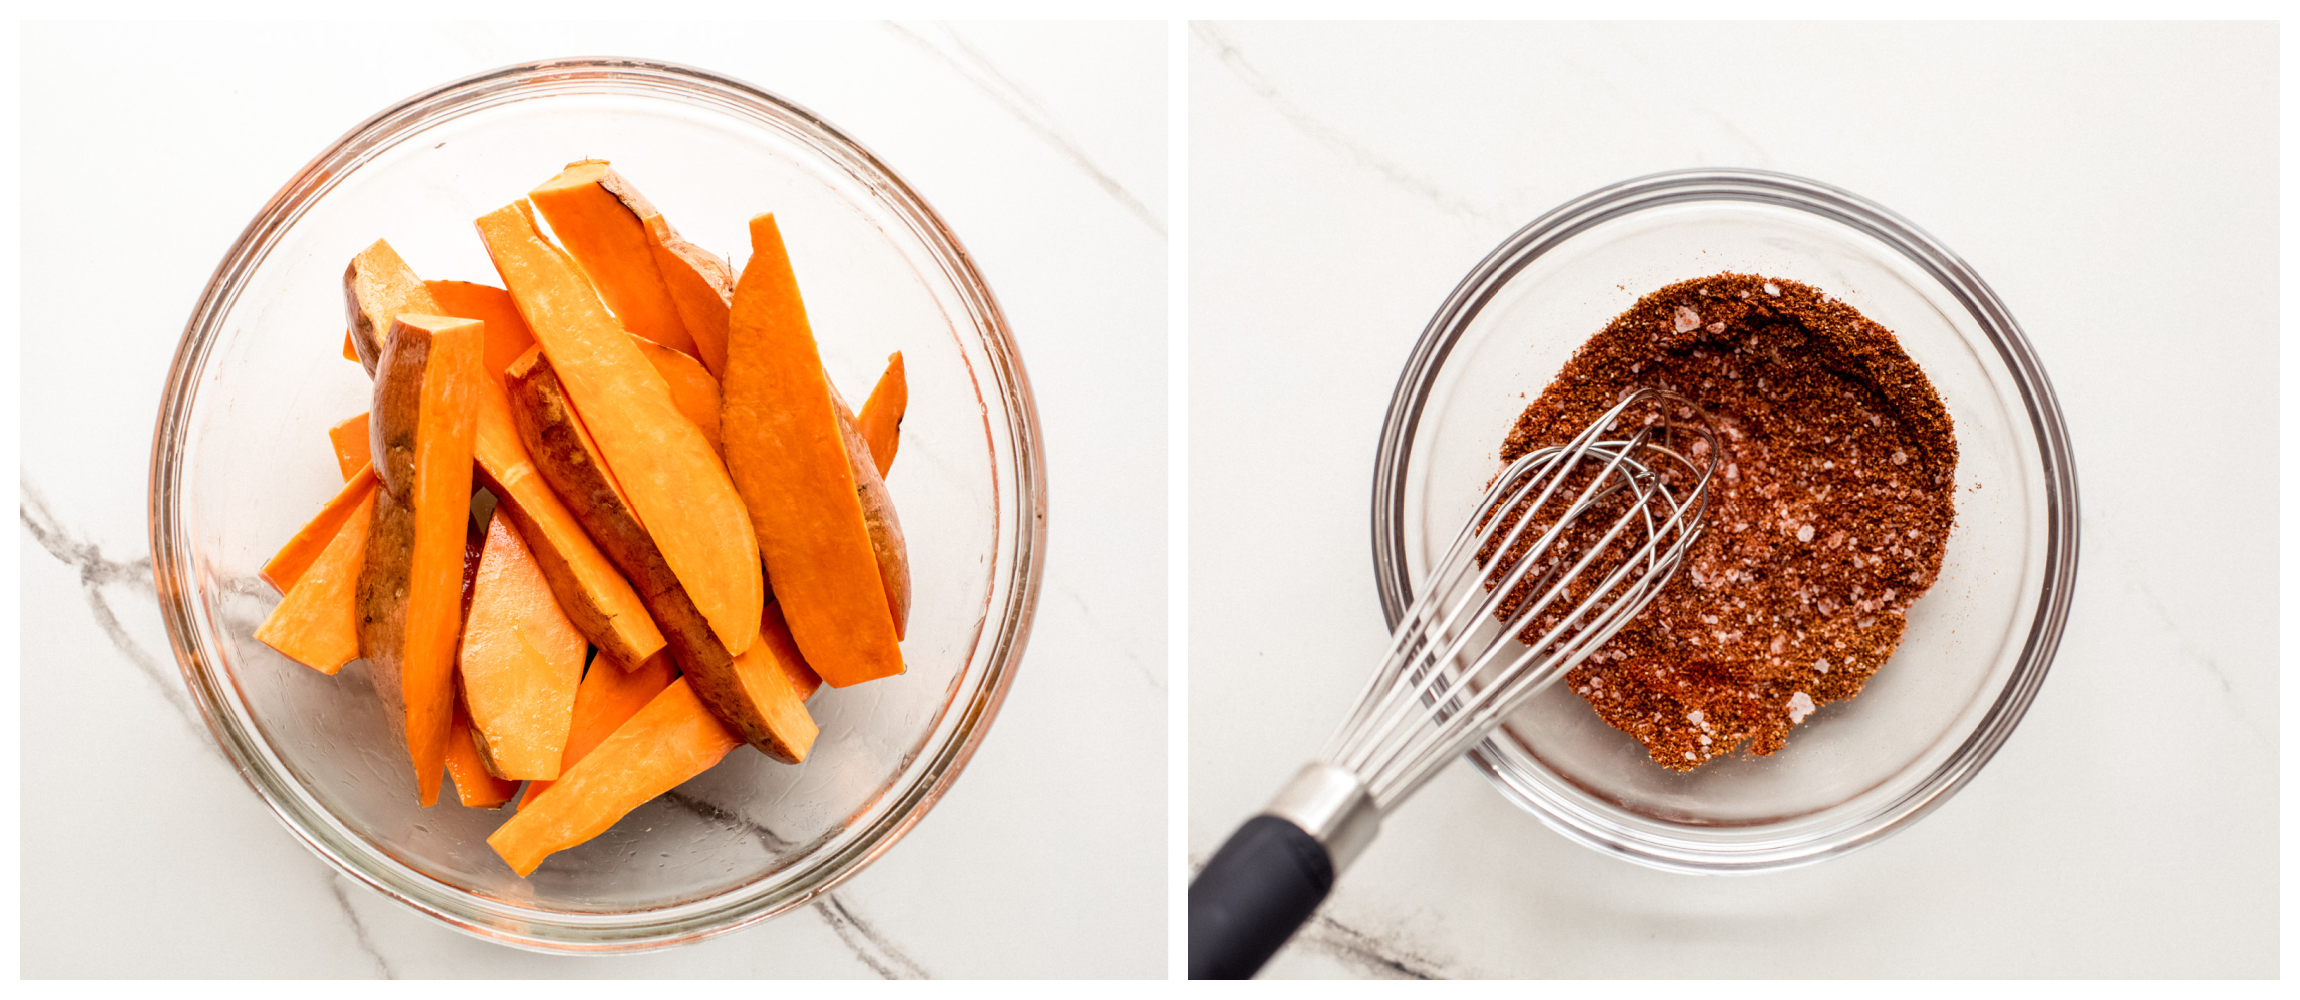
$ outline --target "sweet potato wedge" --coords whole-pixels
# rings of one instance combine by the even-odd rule
[[[344,479],[349,482],[357,472],[370,464],[369,431],[369,414],[362,412],[331,427],[328,433]]]
[[[523,438],[540,471],[603,549],[633,583],[664,635],[672,657],[711,709],[746,741],[778,760],[796,763],[799,752],[791,747],[800,734],[777,730],[787,719],[785,707],[770,700],[775,691],[746,684],[732,654],[667,564],[656,540],[617,492],[567,395],[548,353],[531,351],[507,372],[515,415]],[[750,624],[752,644],[758,639],[758,621]]]
[[[529,192],[528,196],[609,309],[629,332],[670,348],[692,354],[696,345],[664,281],[641,219],[654,211],[604,161],[590,160],[570,164],[562,173]],[[645,210],[634,210],[626,199],[636,200]]]
[[[565,389],[566,397],[596,438],[603,465],[630,499],[631,514],[651,532],[662,559],[730,655],[737,655],[753,641],[765,598],[756,535],[722,460],[698,428],[675,408],[667,382],[654,370],[566,254],[543,239],[521,201],[484,216],[476,223],[497,269]]]
[[[484,552],[476,573],[475,591],[464,624],[457,660],[463,702],[472,719],[474,738],[491,774],[514,780],[557,778],[568,736],[576,690],[582,676],[587,642],[561,610],[538,564],[500,506],[486,530]]]
[[[783,242],[771,214],[752,219],[753,254],[738,284],[731,313],[721,429],[728,467],[747,506],[774,590],[800,650],[825,682],[837,688],[903,672],[901,652],[839,420]]]
[[[898,447],[900,426],[907,407],[907,382],[902,356],[899,351],[890,355],[887,367],[864,404],[857,420],[857,426],[867,445],[881,478],[887,475]]]
[[[864,520],[898,640],[904,637],[911,595],[911,583],[905,539],[889,491],[885,485],[870,449],[856,425],[856,420],[836,388],[831,386],[831,397],[838,416],[840,431],[862,508]]]
[[[348,511],[327,547],[290,585],[283,600],[256,630],[255,637],[284,655],[328,675],[336,674],[342,666],[360,655],[356,593],[364,562],[376,492],[372,487],[374,480],[363,468],[357,472],[367,487]]]
[[[478,321],[411,314],[393,318],[377,360],[370,433],[378,486],[369,541],[358,586],[359,648],[368,659],[378,692],[392,718],[402,721],[422,806],[436,802],[452,715],[454,658],[460,627],[465,535],[469,519],[477,399],[482,387],[483,327]]]
[[[373,492],[376,479],[365,466],[353,474],[335,496],[282,547],[259,573],[263,578],[284,594],[293,588],[303,574],[337,538],[347,520]]]
[[[561,773],[565,773],[680,675],[667,651],[659,653],[634,668],[613,661],[612,655],[602,652],[585,675],[576,693],[570,730],[561,763]],[[548,780],[530,780],[518,803],[522,808],[555,782]]]
[[[715,717],[694,693],[687,678],[679,678],[490,836],[487,841],[520,877],[528,876],[551,854],[582,844],[611,828],[625,814],[712,767],[744,741]]]

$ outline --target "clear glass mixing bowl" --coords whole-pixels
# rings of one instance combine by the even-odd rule
[[[1877,841],[1934,809],[1977,773],[2018,722],[2046,673],[2065,624],[2077,560],[2077,486],[2062,418],[2045,374],[2010,314],[1978,275],[1940,243],[1885,208],[1833,187],[1777,173],[1702,169],[1649,176],[1602,189],[1561,206],[1511,236],[1462,281],[1417,342],[1394,395],[1380,440],[1372,511],[1377,587],[1392,628],[1412,600],[1412,588],[1478,504],[1512,421],[1586,339],[1645,294],[1674,281],[1733,271],[1796,279],[1821,288],[1894,332],[1946,402],[1960,443],[1955,522],[1938,582],[1911,610],[1903,645],[1854,700],[1827,705],[1791,732],[1788,748],[1767,758],[1740,752],[1684,775],[1655,766],[1640,743],[1605,724],[1575,692],[1553,685],[1510,718],[1472,757],[1504,794],[1571,839],[1639,863],[1688,872],[1750,872],[1813,863]]]
[[[482,937],[541,950],[617,950],[690,942],[786,911],[833,887],[889,848],[950,787],[997,714],[1028,633],[1043,566],[1045,491],[1037,419],[1021,361],[1000,309],[955,236],[909,186],[862,146],[802,108],[746,84],[691,68],[633,60],[577,58],[507,67],[425,92],[364,122],[307,165],[261,210],[217,268],[187,327],[166,387],[152,455],[150,519],[160,601],[187,684],[222,749],[292,832],[349,876],[440,920]],[[747,749],[521,880],[483,842],[509,813],[414,804],[413,781],[360,660],[331,678],[284,659],[251,637],[278,597],[256,571],[341,483],[325,428],[368,407],[369,379],[338,354],[344,322],[340,274],[354,252],[383,236],[424,276],[499,283],[470,221],[517,198],[574,159],[610,159],[695,243],[743,258],[750,215],[774,210],[788,243],[832,379],[859,403],[892,350],[904,353],[911,391],[900,456],[888,479],[907,528],[915,589],[902,677],[817,694],[810,704],[822,734],[808,763],[786,767]]]

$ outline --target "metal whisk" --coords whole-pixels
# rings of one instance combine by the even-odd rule
[[[1568,443],[1528,453],[1505,469],[1430,575],[1393,635],[1389,651],[1323,752],[1224,844],[1190,886],[1190,973],[1193,979],[1250,977],[1323,901],[1335,876],[1372,840],[1385,816],[1445,765],[1487,737],[1502,718],[1594,653],[1662,591],[1702,530],[1708,484],[1720,459],[1716,434],[1698,405],[1675,393],[1651,388],[1633,390]],[[1642,422],[1607,437],[1631,413],[1643,413]]]

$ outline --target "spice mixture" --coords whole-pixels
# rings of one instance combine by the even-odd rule
[[[1566,678],[1609,724],[1638,738],[1662,767],[1689,771],[1747,741],[1755,754],[1771,754],[1786,745],[1788,731],[1822,704],[1854,696],[1898,646],[1908,608],[1936,580],[1951,525],[1957,448],[1950,419],[1933,388],[1891,332],[1811,286],[1783,279],[1729,273],[1672,284],[1644,297],[1581,347],[1555,380],[1516,420],[1500,452],[1504,465],[1537,448],[1565,442],[1638,386],[1668,388],[1698,401],[1713,419],[1724,452],[1708,496],[1707,527],[1673,581],[1639,617]]]

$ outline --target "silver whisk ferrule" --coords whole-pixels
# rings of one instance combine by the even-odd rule
[[[1504,717],[1599,649],[1667,586],[1703,528],[1708,485],[1721,460],[1719,442],[1707,416],[1692,400],[1663,389],[1635,389],[1569,442],[1528,453],[1506,468],[1426,580],[1350,716],[1274,807],[1310,788],[1325,788],[1325,799],[1342,798],[1343,775],[1356,782],[1366,802],[1330,808],[1338,839],[1359,848],[1383,815],[1407,798],[1443,766],[1483,740]]]

